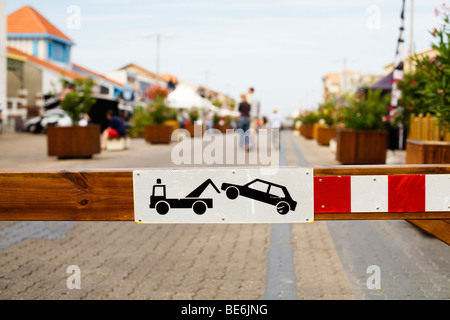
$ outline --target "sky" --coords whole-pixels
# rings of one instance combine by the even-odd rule
[[[394,60],[400,24],[401,0],[284,0],[278,1],[258,0],[134,0],[7,0],[7,15],[25,5],[32,6],[76,43],[72,50],[72,61],[99,73],[114,71],[130,63],[136,63],[152,71],[156,71],[157,59],[156,34],[161,34],[159,66],[159,72],[173,74],[181,80],[197,85],[204,85],[214,90],[228,94],[238,101],[240,94],[252,87],[260,100],[263,113],[267,115],[276,107],[282,115],[288,116],[300,110],[315,109],[323,99],[322,78],[324,74],[343,71],[346,60],[347,69],[362,73],[385,74],[384,67]],[[410,27],[411,3],[414,3],[413,28],[413,47],[416,52],[429,48],[433,40],[428,31],[442,23],[434,14],[435,8],[441,8],[444,0],[407,0],[405,8],[405,51],[410,47]]]

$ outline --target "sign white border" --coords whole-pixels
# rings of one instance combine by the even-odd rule
[[[244,167],[242,168],[222,168],[156,169],[133,170],[134,210],[136,223],[285,223],[314,222],[313,168],[290,167],[274,168],[260,168]],[[201,214],[195,213],[193,207],[194,202],[208,202],[212,198],[212,204]],[[234,199],[229,198],[227,190],[231,185],[238,186],[241,193]],[[248,189],[258,187],[272,189],[272,191],[264,193],[258,193]],[[157,207],[162,214],[158,213],[154,203],[166,200],[167,206],[162,205]],[[150,207],[151,198],[157,184],[156,192],[161,196],[153,198],[153,208]],[[273,203],[274,196],[270,192],[278,194],[277,204]],[[289,210],[293,200],[295,204],[295,210]],[[162,190],[161,186],[165,186],[165,196],[161,195]],[[197,194],[191,195],[201,184]],[[290,196],[283,196],[286,190]],[[244,186],[252,181],[256,181],[248,186]],[[278,204],[283,199],[284,203]],[[168,213],[163,212],[168,208]],[[202,207],[201,203],[197,208]]]

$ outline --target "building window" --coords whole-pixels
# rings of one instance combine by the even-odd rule
[[[39,41],[37,40],[33,40],[33,51],[32,55],[36,57],[38,57],[39,53],[38,46],[39,48],[38,44],[39,46]]]
[[[69,59],[69,47],[61,42],[55,41],[50,41],[49,44],[49,58],[56,61],[61,62],[67,63]]]

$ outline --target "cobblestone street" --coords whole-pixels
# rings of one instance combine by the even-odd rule
[[[317,221],[312,224],[173,224],[149,225],[130,222],[80,222],[6,221],[0,222],[0,299],[100,299],[223,300],[300,299],[312,300],[325,299],[450,299],[450,247],[401,220],[389,221]],[[130,150],[118,152],[104,152],[87,160],[60,160],[46,156],[45,135],[5,134],[0,137],[0,170],[52,170],[90,168],[138,168],[171,167],[170,158],[173,145],[150,145],[139,139],[133,140]],[[337,165],[330,150],[289,132],[283,132],[282,165],[297,166],[303,161],[313,165]],[[381,271],[381,289],[368,289],[365,282],[370,275],[366,270],[371,265],[378,265]],[[81,289],[67,289],[67,267],[77,265],[81,272]],[[399,158],[390,157],[391,161],[403,161]]]

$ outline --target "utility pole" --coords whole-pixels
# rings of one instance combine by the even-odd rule
[[[7,41],[7,25],[6,4],[6,0],[0,0],[0,116],[0,134],[2,131],[2,123],[6,124],[6,120],[7,96]]]
[[[173,38],[173,35],[171,34],[165,34],[157,33],[155,34],[150,34],[143,37],[148,38],[152,38],[154,35],[156,38],[156,68],[155,72],[156,84],[159,85],[159,79],[160,57],[160,47],[161,37],[163,36],[166,38]]]
[[[414,0],[411,0],[411,5],[410,22],[410,49],[409,47],[410,55],[413,56],[414,54],[414,43],[413,32],[413,28],[414,4]]]

